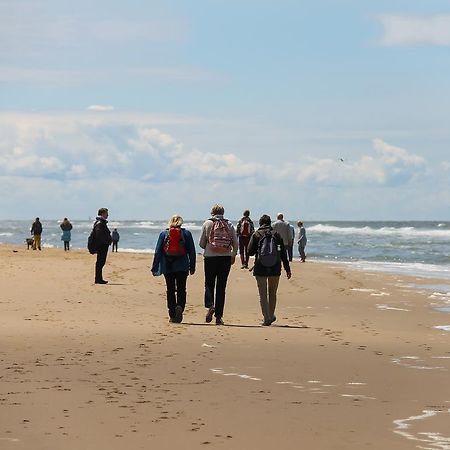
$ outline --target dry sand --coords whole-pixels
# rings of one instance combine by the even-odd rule
[[[293,263],[293,279],[280,281],[276,326],[259,327],[261,318],[255,282],[251,274],[235,265],[230,275],[224,319],[227,327],[204,324],[202,263],[188,282],[188,303],[183,324],[168,324],[164,280],[150,276],[151,254],[109,254],[104,274],[111,281],[107,286],[92,285],[94,258],[84,251],[65,253],[61,250],[27,251],[20,247],[0,246],[0,450],[68,450],[205,448],[244,449],[260,448],[301,449],[450,449],[450,333],[433,327],[450,323],[450,315],[432,310],[430,292],[403,286],[419,281],[404,277],[357,272],[341,267],[316,263]]]

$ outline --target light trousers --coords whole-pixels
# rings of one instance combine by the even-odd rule
[[[265,321],[267,322],[272,320],[275,316],[275,311],[277,299],[277,295],[276,297],[280,276],[255,276],[257,283],[259,294],[262,313]]]

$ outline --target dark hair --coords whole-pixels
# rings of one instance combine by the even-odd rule
[[[100,216],[104,214],[104,213],[108,213],[108,209],[106,208],[100,208],[98,211],[98,216]]]
[[[261,216],[259,220],[259,224],[260,226],[267,225],[271,225],[271,217],[265,214]]]
[[[299,220],[297,223],[297,224],[300,228],[303,224],[303,222]]]
[[[249,210],[245,210],[243,213],[244,218],[245,217],[249,217],[250,216],[250,212]]]
[[[36,221],[39,221],[40,220],[38,216],[36,219]]]

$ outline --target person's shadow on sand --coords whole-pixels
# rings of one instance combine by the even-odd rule
[[[246,328],[270,328],[260,325],[255,325],[235,324],[225,324],[219,326],[223,327],[227,327]],[[281,325],[273,324],[269,327],[276,328],[301,329],[306,329],[310,327],[303,325],[296,326],[294,325]],[[215,325],[204,323],[183,322],[182,324],[190,326],[215,326]]]

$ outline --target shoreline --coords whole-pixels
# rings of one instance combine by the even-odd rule
[[[305,448],[358,450],[364,446],[402,450],[416,447],[443,448],[447,445],[450,398],[448,375],[450,368],[450,332],[436,328],[450,323],[448,314],[433,310],[432,303],[443,300],[430,298],[430,292],[406,286],[419,280],[415,277],[361,272],[324,264],[292,264],[293,279],[280,278],[276,324],[262,328],[256,285],[252,275],[234,266],[230,274],[224,318],[226,327],[204,324],[202,262],[199,258],[197,273],[188,279],[188,298],[183,324],[168,324],[164,279],[150,276],[151,257],[147,254],[118,253],[109,255],[105,269],[108,286],[92,285],[95,257],[82,250],[67,254],[61,249],[37,251],[0,246],[0,276],[2,288],[0,303],[0,443],[3,450],[57,450],[145,448],[198,448],[237,449],[258,447],[265,450],[277,445],[285,449],[297,449],[300,441]]]

